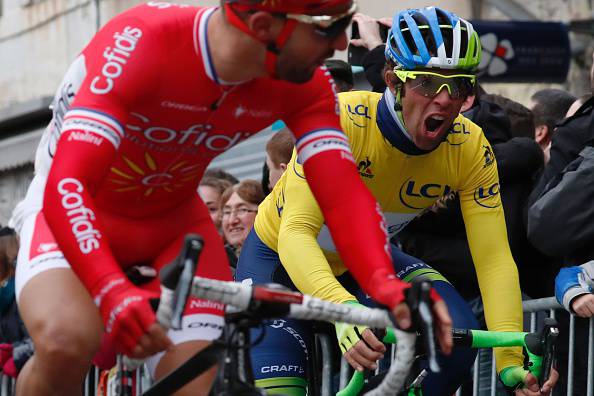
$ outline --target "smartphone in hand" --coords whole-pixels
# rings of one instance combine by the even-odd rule
[[[355,66],[361,66],[363,58],[368,51],[368,49],[364,47],[359,47],[349,44],[348,49],[348,63]],[[381,40],[385,43],[386,42],[389,30],[389,27],[378,22]],[[358,26],[357,22],[353,22],[351,26],[351,39],[359,39],[360,35]]]

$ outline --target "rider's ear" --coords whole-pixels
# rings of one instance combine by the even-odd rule
[[[396,90],[399,86],[400,85],[395,74],[394,74],[393,70],[386,68],[383,75],[385,83],[392,93],[392,94],[396,95]]]
[[[246,22],[248,27],[260,41],[267,42],[274,42],[282,26],[280,18],[275,18],[272,14],[262,11],[258,11],[249,15]]]

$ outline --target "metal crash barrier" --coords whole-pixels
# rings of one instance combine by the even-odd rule
[[[473,371],[472,392],[473,396],[506,396],[507,394],[497,378],[494,357],[491,350],[483,349],[478,352],[474,365]],[[540,329],[545,318],[550,317],[555,318],[558,309],[565,310],[553,297],[523,301],[524,320],[525,326],[524,331],[536,332]],[[575,325],[576,315],[569,315],[568,356],[567,372],[559,372],[560,376],[566,376],[566,389],[560,389],[558,384],[555,388],[555,394],[561,395],[574,396],[575,353],[576,349]],[[585,396],[594,396],[594,318],[589,319],[587,345],[580,345],[579,348],[588,348],[587,373],[587,392]],[[350,375],[349,364],[342,358],[341,371],[341,386],[345,385]],[[462,390],[458,390],[455,395],[462,396]],[[568,330],[561,328],[562,332]]]
[[[559,374],[566,377],[566,389],[555,388],[557,393],[569,396],[574,396],[574,384],[576,347],[587,348],[587,391],[586,396],[594,396],[594,318],[589,319],[588,324],[587,345],[576,346],[575,325],[576,317],[570,314],[569,319],[568,355],[567,369],[565,373],[561,372]],[[494,358],[490,350],[480,350],[474,365],[473,376],[473,396],[505,396],[505,392],[498,383],[495,368]],[[525,331],[535,332],[539,329],[545,317],[556,317],[557,311],[562,308],[553,297],[533,300],[527,300],[523,302],[523,310],[525,314]],[[84,391],[84,396],[95,396],[99,379],[99,370],[95,368],[89,374],[85,382]],[[13,379],[0,373],[0,396],[13,396],[15,391],[15,383]],[[142,388],[149,385],[147,373],[139,368],[135,374],[137,379],[136,384],[136,394],[141,394]],[[348,375],[347,364],[343,358],[341,370],[341,383],[345,381]],[[462,395],[461,389],[455,395]]]
[[[475,362],[473,373],[473,396],[492,396],[507,395],[502,387],[498,386],[494,358],[490,350],[481,350]],[[545,317],[556,318],[557,310],[564,309],[553,297],[523,301],[525,331],[535,332],[539,329]],[[556,394],[561,394],[569,396],[574,396],[575,353],[576,349],[575,334],[575,315],[570,315],[569,319],[568,356],[567,371],[558,373],[566,378],[566,390],[560,389],[558,384],[555,389]],[[589,319],[587,345],[580,345],[579,348],[587,348],[587,391],[586,396],[594,396],[594,318]],[[485,384],[485,367],[489,375],[487,384]],[[561,328],[562,332],[568,330]]]

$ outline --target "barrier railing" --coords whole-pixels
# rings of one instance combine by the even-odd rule
[[[505,395],[505,393],[498,393],[497,379],[495,369],[495,362],[490,351],[481,351],[477,357],[474,367],[474,373],[473,396],[494,396]],[[531,300],[527,300],[523,302],[523,310],[525,314],[526,331],[534,332],[538,330],[540,325],[545,317],[556,317],[557,310],[564,309],[553,297]],[[569,319],[568,356],[567,371],[558,373],[566,378],[566,387],[565,392],[561,391],[559,394],[570,396],[574,396],[575,352],[575,327],[576,315],[570,315]],[[588,348],[586,396],[594,396],[594,318],[589,318],[588,344],[579,347]],[[479,376],[481,369],[485,364],[484,354],[492,357],[486,361],[490,363],[490,377],[488,389],[488,393],[485,393],[485,388],[481,387],[481,382]]]
[[[473,396],[496,396],[503,395],[506,393],[498,393],[498,382],[496,374],[494,358],[489,350],[481,350],[478,355],[474,365],[473,380]],[[539,329],[539,325],[545,317],[555,317],[557,309],[564,309],[557,302],[554,297],[523,301],[523,311],[529,315],[525,316],[526,331],[534,332]],[[569,396],[574,396],[575,354],[576,349],[575,340],[576,316],[570,315],[569,319],[568,358],[567,373],[559,372],[559,374],[566,377],[566,392],[560,393]],[[588,323],[587,362],[587,373],[586,396],[594,396],[594,318],[590,318]],[[84,396],[95,396],[99,374],[98,369],[93,369],[85,381]],[[14,396],[14,379],[0,374],[0,396]],[[141,384],[147,380],[142,380],[142,372],[137,370],[137,392],[141,390]],[[490,373],[487,387],[483,386],[481,379],[484,379],[485,368]],[[349,364],[343,358],[342,370]],[[340,378],[346,378],[346,371]],[[456,395],[461,395],[460,389]]]

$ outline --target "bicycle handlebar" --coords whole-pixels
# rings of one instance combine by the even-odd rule
[[[254,310],[263,318],[285,316],[302,320],[322,320],[332,322],[338,321],[380,328],[394,327],[395,322],[391,314],[385,310],[333,303],[295,292],[204,278],[192,275],[196,273],[196,264],[203,245],[201,238],[195,235],[187,235],[183,251],[175,261],[162,270],[161,281],[161,297],[157,312],[157,321],[166,328],[181,325],[182,314],[188,297],[191,296],[219,302],[243,310]],[[393,394],[402,388],[414,359],[416,334],[394,329],[397,339],[397,358],[393,363],[388,374],[380,386],[370,394],[375,396]],[[144,362],[126,358],[126,367],[137,367]]]
[[[527,361],[524,368],[537,377],[539,385],[542,386],[549,377],[551,372],[554,358],[555,345],[559,332],[556,320],[552,318],[546,318],[543,327],[540,332],[536,333],[518,332],[505,332],[487,331],[467,329],[453,329],[453,338],[455,345],[466,346],[474,348],[484,348],[519,346],[524,347],[527,355]]]

